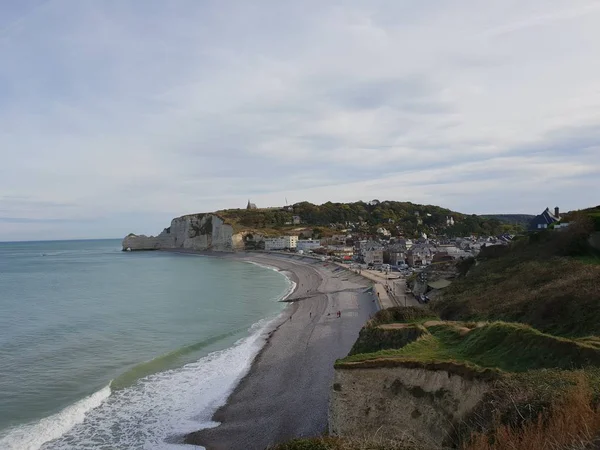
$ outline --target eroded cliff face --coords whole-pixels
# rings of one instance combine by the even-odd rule
[[[233,229],[231,225],[225,223],[222,218],[214,214],[192,214],[173,219],[170,226],[157,236],[148,236],[131,234],[124,238],[122,245],[124,251],[129,249],[133,251],[142,250],[179,249],[223,251],[233,251],[239,248],[238,239],[234,239]]]
[[[345,368],[336,368],[333,389],[330,401],[329,422],[329,430],[331,434],[347,437],[391,437],[405,436],[429,448],[436,449],[448,445],[457,424],[461,422],[481,401],[490,388],[489,382],[444,370],[429,370],[421,368],[391,367]]]

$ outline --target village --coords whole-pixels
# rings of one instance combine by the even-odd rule
[[[510,233],[485,236],[473,234],[461,237],[450,237],[445,234],[443,229],[435,235],[428,235],[423,232],[417,237],[407,237],[398,226],[395,231],[389,227],[379,226],[373,234],[360,231],[364,224],[359,222],[331,223],[323,237],[316,237],[314,227],[302,227],[303,217],[294,215],[288,225],[299,226],[280,236],[254,236],[246,242],[252,245],[254,249],[268,252],[281,251],[307,255],[315,255],[341,263],[358,264],[365,268],[392,271],[402,271],[407,272],[425,268],[433,264],[466,259],[477,256],[483,248],[495,246],[507,246],[516,236]],[[552,212],[548,207],[539,215],[534,217],[529,224],[530,231],[549,227],[559,229],[569,225],[562,222],[558,206]],[[455,217],[445,216],[445,225],[451,228],[455,223]],[[417,211],[415,215],[417,225],[423,225],[423,219]],[[256,209],[255,205],[249,202],[248,209]]]
[[[483,251],[491,247],[506,246],[517,236],[508,233],[486,236],[469,235],[462,237],[450,237],[443,235],[429,236],[423,232],[418,238],[405,237],[401,232],[394,236],[388,228],[378,227],[375,233],[367,234],[358,231],[360,223],[332,224],[328,228],[332,231],[328,237],[314,238],[314,229],[310,227],[299,227],[294,229],[295,234],[272,237],[257,237],[261,242],[255,249],[267,252],[280,252],[315,258],[337,264],[362,275],[373,282],[373,288],[381,307],[400,306],[417,306],[427,303],[450,285],[458,275],[461,261],[467,264]],[[546,208],[541,214],[532,218],[528,226],[529,230],[552,228],[557,230],[567,227],[569,223],[561,223],[559,208],[552,210]],[[447,227],[454,226],[455,218],[449,215],[445,218]],[[302,217],[293,216],[293,225],[302,225]],[[421,221],[417,213],[417,222]]]

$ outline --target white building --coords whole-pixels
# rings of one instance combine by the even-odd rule
[[[377,233],[385,237],[389,237],[391,236],[391,232],[388,230],[382,227],[381,227],[377,229]]]
[[[299,236],[284,236],[285,242],[285,248],[294,249],[297,247],[298,237]]]
[[[297,250],[308,251],[310,251],[321,247],[321,241],[319,240],[305,239],[300,239],[298,240],[297,241]]]
[[[280,237],[276,238],[266,238],[264,239],[265,249],[267,251],[277,250],[281,250],[285,249],[286,241],[283,237]]]
[[[293,249],[297,247],[298,240],[298,236],[282,236],[275,238],[267,238],[264,240],[265,246],[265,251],[278,250],[289,249]]]

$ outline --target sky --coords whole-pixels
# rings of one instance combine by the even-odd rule
[[[571,210],[600,204],[600,2],[593,0],[454,0],[329,1],[163,0],[24,0],[0,2],[0,241],[15,240],[121,237],[131,232],[156,235],[177,215],[245,206],[249,198],[260,207],[299,202],[394,200],[438,205],[465,213],[539,213],[548,206]]]

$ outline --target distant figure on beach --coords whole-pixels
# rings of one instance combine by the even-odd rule
[[[309,318],[312,318],[312,312],[309,312]]]
[[[341,311],[338,311],[337,313],[337,317],[340,318],[341,316]]]
[[[290,316],[290,321],[292,321],[292,316]]]

